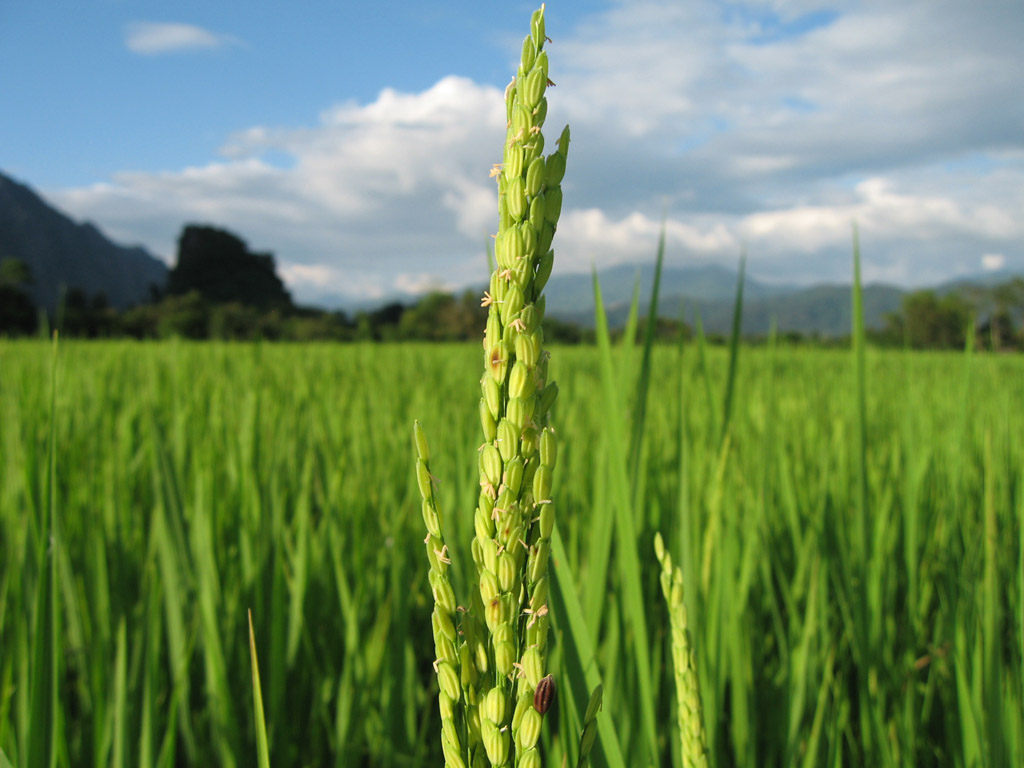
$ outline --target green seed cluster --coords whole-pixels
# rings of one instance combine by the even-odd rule
[[[603,694],[603,685],[599,684],[592,692],[584,718],[580,742],[579,756],[575,768],[586,768],[589,764],[589,756],[597,735],[597,713],[602,708]]]
[[[494,246],[496,266],[482,304],[490,307],[484,341],[484,363],[479,410],[484,437],[479,453],[480,494],[474,516],[475,535],[471,547],[478,580],[459,622],[448,574],[448,562],[428,465],[429,451],[416,423],[417,470],[427,534],[426,544],[434,602],[433,625],[442,722],[442,746],[448,768],[515,765],[521,768],[539,768],[542,764],[538,744],[546,706],[536,707],[535,693],[547,675],[548,603],[548,563],[554,519],[551,491],[558,443],[548,417],[558,389],[548,378],[548,354],[543,348],[544,286],[550,276],[554,257],[551,246],[562,204],[561,187],[569,141],[568,127],[561,134],[556,151],[544,157],[543,125],[547,110],[548,65],[543,6],[531,16],[531,33],[523,42],[521,66],[505,93],[508,124],[503,160],[494,170],[499,190],[499,227]],[[550,703],[554,680],[545,680],[539,700]]]
[[[456,630],[456,598],[448,576],[450,562],[441,527],[441,515],[434,492],[434,482],[429,467],[430,454],[428,444],[420,422],[414,423],[414,440],[417,452],[416,469],[417,482],[422,499],[422,513],[427,535],[424,541],[429,565],[429,580],[434,600],[434,608],[431,619],[435,649],[435,668],[439,684],[439,706],[442,722],[442,747],[447,765],[453,768],[465,768],[465,763],[460,756],[461,744],[457,729],[456,706],[461,698],[461,688],[458,671],[460,667],[459,655],[456,645],[458,638]]]
[[[671,635],[671,642],[677,699],[677,716],[681,742],[682,764],[688,768],[706,768],[709,764],[702,713],[702,707],[694,654],[689,635],[681,569],[673,566],[671,556],[665,548],[661,534],[657,533],[655,539],[655,551],[662,568],[660,579],[663,593],[669,608]]]

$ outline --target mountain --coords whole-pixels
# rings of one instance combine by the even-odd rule
[[[397,303],[406,306],[411,306],[423,299],[424,295],[398,291],[390,292],[382,296],[369,297],[365,295],[326,290],[307,289],[301,293],[296,292],[296,303],[303,306],[316,308],[326,311],[342,311],[350,315],[360,312],[373,312],[389,304]],[[478,291],[482,296],[485,287],[481,285]],[[453,292],[460,294],[467,289],[461,288]]]
[[[62,286],[81,289],[88,295],[103,293],[112,306],[122,308],[149,301],[152,286],[163,288],[167,274],[167,266],[140,247],[126,247],[113,243],[91,223],[77,223],[42,200],[33,190],[0,173],[0,259],[13,258],[21,260],[29,266],[33,279],[29,292],[35,304],[52,309],[57,306]]]
[[[998,285],[1007,283],[1015,279],[1023,277],[1020,272],[1009,269],[999,269],[959,276],[934,288],[935,292],[941,295],[966,289],[983,288],[991,288]]]
[[[851,287],[847,284],[820,284],[808,286],[768,283],[747,275],[744,283],[743,334],[767,335],[774,320],[778,331],[834,337],[849,335],[852,319]],[[706,333],[728,334],[731,330],[738,272],[716,264],[663,269],[658,314],[666,318],[681,318],[693,326],[698,310]],[[653,263],[614,266],[599,272],[603,300],[611,328],[624,327],[635,288],[639,284],[639,311],[642,317],[647,313],[653,278]],[[594,325],[593,282],[589,272],[553,276],[544,289],[549,316],[590,328]],[[880,330],[885,327],[887,314],[899,312],[908,289],[884,284],[869,284],[862,288],[866,328]],[[968,298],[985,313],[987,289],[1020,276],[1012,271],[964,276],[931,288],[940,295],[956,291]],[[413,305],[423,296],[395,293],[385,298],[369,299],[340,294],[322,294],[314,303],[352,313],[375,310],[391,302]],[[484,287],[479,285],[475,292],[482,294]]]
[[[698,297],[704,301],[732,300],[736,292],[737,273],[729,268],[716,265],[699,265],[685,268],[663,268],[660,290],[661,298],[675,296]],[[646,306],[653,280],[654,264],[629,264],[609,268],[599,272],[602,295],[606,307],[613,308],[623,304],[627,312],[635,286],[639,280],[642,305]],[[593,315],[593,287],[590,275],[570,274],[553,276],[545,288],[548,306],[557,309],[556,314],[566,317],[581,315]],[[746,300],[783,296],[798,290],[798,286],[765,283],[752,278],[748,274],[744,290]]]
[[[819,285],[797,290],[787,294],[767,297],[748,298],[745,291],[741,331],[746,334],[764,335],[768,333],[774,320],[780,332],[794,331],[806,334],[816,333],[825,336],[841,336],[849,334],[852,323],[851,287],[847,285]],[[734,309],[733,298],[714,301],[695,300],[673,295],[666,300],[659,314],[670,317],[679,317],[682,309],[688,322],[695,323],[695,312],[699,309],[704,329],[711,333],[728,333],[731,329]],[[886,315],[899,310],[904,293],[900,288],[884,285],[867,285],[862,292],[866,327],[879,329],[884,326]]]
[[[744,285],[743,332],[747,334],[767,334],[774,319],[780,332],[793,331],[839,337],[850,332],[852,310],[850,286],[825,284],[811,286],[765,283],[747,275]],[[682,318],[693,325],[698,311],[704,328],[708,333],[728,333],[732,326],[737,273],[726,267],[710,265],[663,269],[659,300],[659,315],[668,318]],[[653,279],[653,265],[613,267],[598,273],[610,326],[619,328],[625,324],[639,274],[639,312],[646,315]],[[594,322],[593,288],[590,275],[572,274],[552,278],[545,290],[550,315],[560,319],[592,327]],[[881,329],[887,314],[900,308],[904,290],[888,285],[867,285],[863,291],[866,326]]]
[[[852,319],[851,288],[849,284],[820,284],[809,286],[767,283],[748,276],[745,280],[742,330],[744,334],[762,335],[768,333],[774,320],[779,331],[835,337],[849,335]],[[717,265],[696,265],[688,268],[664,268],[660,287],[659,316],[666,318],[681,318],[694,326],[697,311],[707,333],[729,333],[732,327],[737,271]],[[610,326],[621,328],[626,322],[635,287],[639,278],[639,312],[642,317],[647,314],[653,279],[653,264],[615,266],[599,272],[602,295]],[[556,318],[589,327],[594,325],[593,285],[590,273],[553,276],[546,287],[548,313]],[[961,276],[930,288],[940,296],[959,293],[984,317],[996,307],[990,289],[1023,276],[1012,270],[999,270]],[[904,296],[911,290],[884,284],[870,284],[863,287],[865,326],[870,329],[883,329],[888,314],[900,311]]]

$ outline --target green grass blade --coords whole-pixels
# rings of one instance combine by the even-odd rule
[[[958,764],[968,766],[983,766],[983,740],[984,718],[979,701],[975,703],[968,672],[975,672],[968,656],[971,652],[967,637],[967,628],[964,621],[968,616],[961,616],[956,628],[957,634],[955,648],[963,650],[955,652],[954,666],[955,687],[957,698],[957,713],[960,729],[960,759]]]
[[[161,609],[162,598],[159,584],[148,584],[145,631],[140,634],[140,638],[145,645],[142,676],[142,702],[140,714],[139,752],[136,764],[141,768],[152,768],[154,761],[153,755],[157,736],[157,721],[160,717],[159,699],[161,694],[159,687],[161,656],[160,644],[163,633],[161,625],[162,616]]]
[[[688,471],[687,406],[687,372],[685,366],[685,336],[681,334],[677,354],[678,383],[677,388],[678,403],[677,410],[677,463],[678,489],[676,498],[677,512],[675,521],[680,565],[684,578],[684,583],[697,584],[696,573],[697,558],[696,549],[693,544],[698,535],[694,526],[693,511],[690,505],[690,487]],[[693,609],[694,601],[687,604],[692,618],[696,618],[696,613]]]
[[[741,256],[740,267],[738,273],[729,348],[729,361],[723,405],[722,425],[719,442],[723,442],[731,420],[733,409],[735,388],[738,366],[739,345],[742,332],[742,321],[743,295],[745,279],[746,254],[745,249]]]
[[[640,276],[638,272],[635,278],[629,310],[620,343],[621,355],[621,364],[618,372],[619,376],[618,384],[623,391],[627,391],[632,381],[633,371],[632,361],[635,352],[639,312]]]
[[[664,257],[666,229],[666,219],[663,215],[659,238],[651,296],[648,311],[639,377],[637,381],[629,456],[630,460],[630,480],[635,502],[640,503],[636,497],[639,483],[640,462],[646,418],[650,383],[651,359],[657,327],[660,286]]]
[[[25,751],[25,768],[49,768],[56,764],[59,714],[58,682],[59,644],[58,560],[59,534],[57,527],[56,397],[58,353],[58,336],[54,334],[51,376],[50,407],[45,514],[46,518],[40,527],[43,532],[37,557],[39,575],[36,586],[30,701],[31,711],[27,747]]]
[[[1002,719],[994,714],[1003,710],[1000,630],[1000,593],[998,571],[998,541],[999,533],[996,513],[995,472],[991,431],[986,431],[984,438],[984,554],[982,600],[983,675],[981,681],[985,692],[983,698],[988,715],[985,719],[985,726],[989,765],[1007,765],[1002,728]]]
[[[857,485],[856,500],[858,523],[858,541],[862,562],[866,565],[870,552],[870,526],[868,506],[867,463],[867,449],[866,348],[863,301],[861,278],[861,264],[858,228],[855,223],[853,231],[853,246],[854,276],[852,288],[852,342],[854,355],[856,412],[856,447],[855,458]]]
[[[602,683],[594,649],[578,597],[557,523],[551,535],[552,546],[551,567],[554,572],[552,595],[556,602],[553,613],[556,625],[561,629],[560,637],[563,648],[567,680],[572,689],[574,700],[578,703],[588,701],[592,692]],[[625,768],[625,762],[609,714],[603,711],[598,717],[597,751],[592,754],[592,760],[600,768]],[[583,712],[578,712],[579,720],[583,721]]]
[[[826,659],[824,676],[818,691],[818,697],[811,731],[806,743],[802,768],[813,768],[818,764],[821,738],[826,707],[832,687],[832,681],[834,669],[834,648]]]
[[[707,356],[707,346],[699,306],[696,311],[696,334],[697,340],[698,362],[705,393],[708,416],[711,422],[711,428],[708,434],[712,436],[725,433],[719,431],[718,422],[718,409],[713,394]]]
[[[126,624],[122,617],[117,630],[113,688],[113,704],[111,713],[112,753],[110,768],[125,768],[127,764],[127,655]]]
[[[608,602],[608,573],[615,524],[614,516],[609,513],[607,505],[597,505],[593,511],[589,526],[589,534],[587,538],[586,577],[591,587],[582,597],[583,614],[587,619],[593,641],[597,644],[600,634],[604,610]],[[606,472],[595,472],[593,478],[593,498],[607,498],[608,477]],[[601,439],[596,446],[597,452],[592,461],[594,466],[607,467],[608,439]]]
[[[304,602],[308,581],[310,554],[310,500],[312,477],[312,463],[307,461],[303,472],[302,487],[298,501],[294,523],[295,550],[291,560],[289,587],[290,591],[289,600],[288,632],[286,647],[286,660],[289,667],[294,663],[299,646],[299,642],[304,625]]]
[[[644,610],[642,579],[637,548],[638,542],[627,470],[626,444],[623,434],[623,422],[618,395],[615,388],[616,378],[608,329],[598,278],[595,271],[593,279],[596,313],[596,326],[603,386],[605,425],[609,440],[610,489],[616,524],[616,558],[619,568],[619,586],[623,591],[628,627],[631,632],[643,736],[643,748],[637,761],[641,765],[657,758],[657,744],[651,679],[650,648]]]
[[[855,608],[856,624],[855,631],[863,654],[859,666],[859,693],[864,704],[858,714],[861,720],[861,741],[866,757],[888,765],[888,756],[882,724],[877,716],[877,710],[866,703],[877,697],[871,693],[872,683],[882,662],[877,653],[882,617],[882,607],[877,597],[878,569],[873,566],[872,537],[873,530],[869,505],[867,442],[867,393],[866,348],[859,233],[856,223],[853,224],[853,236],[852,333],[852,344],[854,356],[855,442],[854,460],[856,487],[856,506],[857,562],[853,582],[860,581],[860,591]]]
[[[1019,493],[1018,497],[1017,510],[1017,529],[1018,533],[1016,566],[1018,596],[1016,614],[1016,623],[1018,659],[1018,692],[1024,698],[1024,493]],[[1024,706],[1018,706],[1016,729],[1009,729],[1011,733],[1016,733],[1024,736]],[[1024,752],[1024,746],[1018,742],[1020,749]],[[1018,759],[1023,755],[1018,755]]]
[[[251,609],[248,614],[249,639],[254,709],[254,719],[257,742],[257,762],[258,768],[269,768],[270,764],[267,734],[264,713],[257,654],[256,645],[252,621]]]
[[[160,578],[162,586],[168,643],[167,650],[169,654],[172,673],[173,698],[187,701],[190,687],[188,671],[190,664],[191,650],[186,619],[183,613],[186,606],[187,592],[183,583],[177,550],[173,545],[165,520],[166,510],[160,503],[153,516],[153,533],[158,559]],[[194,743],[188,713],[180,715],[180,724],[188,753],[194,753]]]
[[[798,757],[798,750],[803,740],[801,730],[803,724],[805,703],[812,666],[812,639],[818,628],[816,610],[818,606],[817,594],[819,582],[818,574],[820,565],[820,560],[816,556],[813,563],[809,580],[810,584],[805,615],[798,645],[791,656],[791,672],[793,693],[789,708],[785,765],[795,765]]]

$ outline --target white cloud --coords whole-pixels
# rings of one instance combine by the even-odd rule
[[[557,36],[549,51],[553,80],[547,131],[550,143],[567,120],[573,131],[560,230],[555,241],[557,270],[563,273],[654,257],[664,201],[668,201],[668,260],[705,259],[733,264],[745,242],[753,274],[779,280],[847,279],[852,221],[861,227],[865,277],[919,284],[978,269],[978,254],[1000,254],[1008,267],[1024,267],[1024,116],[1014,72],[1024,71],[1024,15],[1017,0],[994,0],[980,11],[951,0],[825,4],[817,1],[745,0],[731,16],[713,1],[682,4],[666,0],[621,0]],[[93,218],[121,240],[145,243],[169,258],[183,223],[197,220],[232,228],[261,250],[273,250],[296,295],[333,292],[380,296],[387,292],[483,282],[485,236],[496,226],[496,194],[487,170],[499,158],[505,120],[500,88],[452,75],[417,93],[384,88],[371,103],[340,102],[307,126],[249,126],[225,138],[219,159],[164,173],[121,173],[106,183],[50,195],[77,216]],[[195,27],[196,41],[225,39]],[[804,14],[835,10],[802,27]]]
[[[827,246],[849,241],[853,223],[877,237],[894,239],[912,238],[924,243],[938,239],[958,235],[987,239],[1012,239],[1024,236],[1024,225],[1008,211],[993,205],[969,205],[950,195],[920,194],[897,190],[895,184],[887,179],[875,176],[856,185],[854,199],[844,204],[794,206],[786,209],[754,213],[743,219],[739,227],[754,247],[812,252]]]
[[[125,26],[124,39],[126,47],[134,53],[144,55],[156,55],[188,51],[218,48],[238,41],[229,35],[220,35],[198,26],[181,23],[153,22],[134,22]]]
[[[310,265],[287,262],[281,262],[277,264],[278,271],[284,281],[292,287],[305,287],[310,286],[320,289],[328,289],[343,279],[343,275],[333,268],[327,265],[321,264]]]
[[[998,253],[987,253],[982,256],[981,261],[982,268],[986,271],[997,271],[1003,268],[1006,263],[1006,258],[1004,254]]]
[[[455,286],[444,281],[435,274],[429,272],[407,273],[396,274],[394,286],[399,292],[410,294],[421,294],[433,291],[444,291],[453,289]]]
[[[654,258],[661,229],[661,219],[637,211],[613,220],[599,208],[569,210],[562,214],[555,243],[557,256],[555,269],[557,273],[584,272],[594,266],[601,268],[639,260],[650,261]],[[719,260],[731,260],[738,256],[741,246],[740,240],[732,230],[721,221],[694,222],[671,218],[666,223],[666,249],[678,255],[682,253],[700,258]]]
[[[421,93],[405,94],[387,88],[371,104],[346,103],[325,111],[318,126],[292,129],[255,127],[228,137],[221,160],[177,172],[117,174],[111,182],[57,193],[52,196],[77,215],[102,222],[112,235],[131,241],[143,240],[171,258],[176,236],[185,222],[199,221],[238,231],[256,249],[273,251],[281,258],[283,277],[299,296],[329,292],[366,295],[486,281],[485,239],[497,224],[497,195],[489,172],[499,150],[506,123],[500,90],[449,76]],[[266,152],[284,153],[292,161],[281,168],[262,159]]]

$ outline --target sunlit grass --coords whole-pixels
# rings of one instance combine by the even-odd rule
[[[255,764],[257,751],[247,611],[252,611],[271,765],[436,765],[440,759],[421,516],[409,459],[412,418],[429,414],[446,428],[430,433],[442,502],[452,518],[454,547],[469,540],[477,492],[479,345],[289,346],[61,342],[52,417],[50,344],[0,341],[0,765],[26,766],[51,724],[32,715],[53,642],[58,765]],[[634,543],[623,539],[614,506],[623,481],[605,398],[619,398],[623,434],[630,434],[634,375],[610,349],[617,386],[602,390],[601,357],[593,348],[556,348],[550,375],[559,381],[558,547],[575,581],[576,611],[554,610],[551,667],[561,682],[573,677],[567,632],[584,634],[595,654],[604,690],[603,725],[627,757],[657,749],[656,765],[673,764],[674,688],[652,534],[660,529],[682,573],[713,765],[1013,765],[1022,760],[1024,443],[1024,361],[1016,357],[866,351],[864,460],[871,555],[860,561],[857,386],[850,352],[772,347],[740,350],[727,439],[721,437],[728,351],[706,349],[706,372],[696,346],[655,348],[635,483],[628,490]],[[585,692],[562,684],[545,748],[554,765],[575,751]],[[465,594],[472,577],[469,552],[454,552],[452,582]],[[650,748],[641,695],[649,687],[656,743]],[[638,620],[648,635],[646,668],[637,665]],[[49,605],[60,611],[50,630],[40,614]],[[621,560],[634,544],[636,569]],[[598,742],[593,764],[609,764]]]

